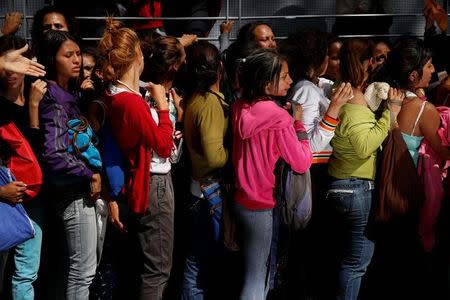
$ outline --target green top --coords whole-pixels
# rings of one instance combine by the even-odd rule
[[[333,149],[333,154],[329,163],[329,174],[334,177],[341,179],[358,178],[374,180],[376,169],[376,160],[377,150],[387,136],[390,128],[390,110],[385,110],[379,120],[376,120],[373,112],[367,107],[362,105],[346,103],[341,109],[339,118],[340,122],[335,131],[335,134],[331,142]]]
[[[226,164],[228,158],[229,152],[224,146],[224,140],[228,127],[228,112],[229,108],[228,104],[223,101],[223,94],[219,93],[215,94],[208,92],[204,94],[195,94],[190,98],[186,109],[184,123],[185,121],[185,139],[188,149],[192,166],[192,178],[196,180],[206,179],[213,176],[215,172]]]

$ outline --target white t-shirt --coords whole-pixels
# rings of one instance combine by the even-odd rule
[[[301,105],[303,110],[302,121],[307,131],[313,155],[313,163],[326,163],[331,155],[332,153],[332,147],[330,146],[330,142],[333,137],[338,121],[330,117],[325,115],[331,101],[325,96],[324,92],[321,88],[310,81],[306,80],[300,80],[295,85],[288,96],[288,100],[293,101]],[[324,82],[328,84],[329,86],[329,82]]]

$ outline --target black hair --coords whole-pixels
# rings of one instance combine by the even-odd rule
[[[21,48],[25,46],[26,44],[26,40],[18,36],[14,35],[5,35],[0,37],[0,55],[10,50],[16,50]],[[22,54],[24,56],[30,58],[30,53],[29,49],[26,53]]]
[[[259,97],[267,96],[265,91],[267,84],[272,83],[277,87],[280,79],[280,74],[283,62],[285,58],[272,49],[257,49],[244,59],[241,62],[240,82],[240,86],[242,89],[242,95],[244,100],[250,103],[257,101]]]
[[[99,60],[100,55],[98,49],[95,47],[86,47],[82,49],[82,54],[85,55],[89,55],[93,57],[96,62]]]
[[[46,6],[36,12],[33,18],[33,22],[31,31],[32,43],[33,48],[37,48],[38,48],[40,43],[43,36],[44,29],[42,24],[45,16],[51,13],[56,13],[61,15],[64,17],[68,27],[68,30],[73,34],[75,34],[75,24],[74,20],[69,13],[62,8],[58,6]],[[37,49],[33,50],[37,53]]]
[[[391,48],[392,50],[392,44],[389,40],[389,39],[382,37],[376,37],[372,38],[372,39],[374,47],[375,50],[375,48],[378,44],[382,43],[388,46],[390,50]]]
[[[74,42],[78,44],[78,41],[69,33],[64,31],[54,30],[49,30],[44,33],[42,40],[42,47],[39,47],[37,55],[38,61],[45,66],[46,72],[45,79],[56,80],[57,73],[56,66],[56,55],[61,46],[65,41],[69,40]],[[80,68],[82,67],[80,63]]]
[[[238,67],[239,65],[238,60],[244,58],[257,49],[261,48],[260,47],[255,39],[254,32],[257,27],[263,25],[267,26],[271,28],[270,24],[260,21],[255,21],[257,22],[248,23],[241,27],[238,33],[236,41],[231,44],[223,53],[223,58],[226,73],[229,80],[228,85],[232,85],[230,89],[232,89],[238,78]]]
[[[341,38],[338,36],[331,33],[327,33],[327,43],[328,47],[332,44],[338,42],[342,44],[343,42],[342,38]]]
[[[193,44],[186,49],[187,62],[186,65],[186,85],[185,90],[188,97],[195,93],[206,93],[214,83],[221,79],[223,70],[219,51],[216,46],[206,41],[200,41]]]
[[[103,64],[105,59],[101,56],[98,49],[93,47],[86,47],[82,49],[82,55],[88,55],[92,56],[95,62],[94,69],[93,67],[90,79],[93,81],[94,89],[93,91],[89,90],[90,91],[82,91],[81,93],[84,97],[86,95],[92,99],[100,98],[103,93],[104,89],[104,85],[102,79],[98,77],[97,72],[102,72]],[[82,62],[81,66],[81,70],[78,84],[81,84],[85,78],[83,74],[83,68],[84,64]]]
[[[177,71],[170,68],[175,64],[182,63],[183,47],[181,43],[174,37],[166,37],[162,36],[155,39],[151,42],[142,42],[141,47],[144,58],[144,69],[141,78],[145,81],[150,81],[159,84],[169,81],[174,81]]]
[[[270,28],[272,28],[271,27],[268,23],[260,21],[255,21],[257,22],[248,23],[241,27],[238,33],[236,41],[238,45],[239,43],[245,49],[252,49],[259,48],[259,47],[255,38],[254,32],[257,27],[260,26],[264,25]]]
[[[287,39],[282,42],[279,47],[280,53],[287,57],[291,77],[294,82],[303,79],[311,80],[309,73],[313,70],[317,70],[324,62],[328,53],[327,34],[317,29],[304,29],[290,34]]]
[[[423,41],[414,37],[401,37],[394,45],[382,69],[374,80],[387,82],[394,87],[405,89],[411,89],[411,83],[409,80],[410,72],[417,71],[420,79],[423,74],[423,68],[428,61],[432,58],[432,53],[430,49],[426,47]]]

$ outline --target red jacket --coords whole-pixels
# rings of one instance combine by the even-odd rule
[[[31,147],[26,139],[12,121],[4,126],[0,126],[0,139],[8,145],[12,152],[7,165],[16,178],[16,180],[24,182],[27,186],[25,193],[25,200],[29,200],[35,197],[39,192],[43,181],[41,169],[34,153]]]
[[[157,0],[150,0],[146,1],[138,0],[133,0],[131,4],[135,6],[134,9],[136,12],[136,16],[141,17],[162,17],[161,1]],[[133,28],[136,30],[150,29],[159,28],[163,27],[163,20],[154,20],[148,19],[150,20],[138,21],[133,22]]]
[[[168,110],[161,110],[157,111],[159,118],[159,125],[156,124],[151,115],[149,107],[142,97],[129,92],[121,92],[114,95],[110,95],[106,97],[106,102],[109,106],[112,133],[118,144],[124,157],[126,173],[124,192],[130,206],[133,211],[140,214],[145,213],[148,207],[148,202],[150,182],[150,171],[151,151],[152,149],[161,157],[165,158],[170,156],[173,143],[172,138],[173,129]]]

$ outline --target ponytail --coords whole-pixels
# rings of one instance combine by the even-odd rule
[[[373,46],[370,40],[365,38],[350,38],[345,40],[342,46],[340,53],[340,62],[341,78],[343,82],[349,82],[354,87],[358,87],[362,85],[366,80],[365,75],[365,70],[363,64],[364,61],[370,59],[372,51]]]
[[[106,27],[102,38],[99,43],[98,49],[102,58],[104,63],[102,68],[102,72],[106,81],[114,83],[126,73],[136,59],[137,55],[136,48],[141,46],[140,45],[139,39],[136,33],[132,30],[123,26],[121,22],[113,19],[112,17],[108,17],[106,21]]]

